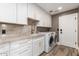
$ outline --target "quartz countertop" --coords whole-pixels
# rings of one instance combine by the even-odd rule
[[[12,37],[8,37],[10,36],[6,37],[2,38],[1,36],[0,40],[0,44],[3,43],[12,42],[20,40],[27,40],[27,41],[41,37],[45,35],[46,34],[40,33],[35,33],[37,34],[32,34],[28,36],[24,35]]]

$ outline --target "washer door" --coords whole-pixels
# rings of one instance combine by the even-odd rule
[[[54,38],[53,40],[53,36],[51,36],[49,40],[49,45],[51,48]]]

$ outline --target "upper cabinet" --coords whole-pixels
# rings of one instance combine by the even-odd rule
[[[0,22],[5,22],[3,23],[7,22],[5,23],[11,23],[18,24],[27,25],[27,2],[26,4],[22,3],[16,3],[18,4],[14,3],[3,3],[5,4],[1,3],[0,6]]]
[[[16,4],[14,3],[1,3],[0,6],[0,22],[5,22],[12,23],[16,23]]]
[[[41,8],[35,4],[30,4],[29,2],[28,7],[28,17],[32,18],[36,20],[39,20],[39,24],[38,22],[37,26],[46,27],[51,27],[51,16]]]
[[[21,24],[26,24],[27,26],[27,13],[28,15],[27,10],[27,4],[23,3],[17,3],[16,8],[17,6],[16,12],[17,10],[16,15],[17,13],[16,17],[17,15],[16,19],[16,23]]]
[[[51,16],[41,8],[35,4],[31,3],[1,3],[0,6],[0,22],[13,23],[18,24],[27,25],[28,21],[27,20],[28,17],[39,21],[39,24],[38,22],[37,26],[46,27],[51,27]]]
[[[39,21],[38,26],[45,27],[51,27],[51,16],[43,10],[39,9],[39,11],[37,11],[37,18]]]
[[[32,4],[28,3],[28,17],[34,19],[36,19],[36,9],[34,4]]]
[[[43,16],[44,14],[43,19],[43,25],[46,27],[51,27],[52,23],[51,25],[51,16],[48,14],[44,13]]]

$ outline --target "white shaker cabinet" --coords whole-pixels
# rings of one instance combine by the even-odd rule
[[[29,5],[32,6],[28,8],[34,8],[30,10],[32,10],[32,15],[34,15],[35,19],[40,21],[39,22],[37,25],[37,26],[46,27],[51,27],[51,15],[49,14],[44,10],[38,6],[33,4],[31,5],[33,6]]]
[[[40,21],[38,22],[37,26],[41,26],[44,27],[43,23],[44,25],[44,20],[43,16],[44,18],[43,11],[42,12],[40,8],[37,8],[36,11],[36,19]]]
[[[44,48],[44,37],[40,37],[40,38],[33,39],[33,56],[39,56],[42,52],[43,54]]]
[[[51,24],[52,26],[51,22],[52,24],[51,20],[51,16],[46,13],[44,13],[43,19],[43,23],[44,27],[52,27]]]
[[[16,17],[17,15],[16,19],[16,23],[19,24],[23,24],[27,25],[27,11],[28,13],[27,8],[27,3],[17,3],[16,8],[17,6],[16,12],[17,10],[16,15],[17,13]]]
[[[28,6],[27,10],[28,8],[27,12],[28,10],[28,17],[36,20],[39,20],[38,24],[37,25],[37,26],[46,27],[51,27],[51,15],[49,14],[41,8],[36,4],[28,3],[27,8]]]
[[[14,3],[1,3],[0,6],[0,22],[15,23],[16,23],[16,4]]]
[[[37,26],[46,27],[51,27],[51,16],[47,13],[44,11],[43,12],[40,8],[38,9],[37,10],[37,14],[36,14],[37,16],[37,20],[39,20],[39,22]]]
[[[33,56],[38,56],[39,54],[39,39],[33,39]]]
[[[4,44],[0,44],[0,56],[9,56],[9,43],[2,43]]]
[[[28,17],[36,20],[39,20],[38,24],[37,25],[37,26],[41,26],[44,27],[43,22],[44,24],[44,13],[43,15],[44,12],[40,7],[35,4],[32,4],[28,3]]]
[[[11,56],[32,56],[32,40],[27,41],[28,39],[24,40],[22,40],[11,42],[10,53]]]
[[[44,49],[44,37],[41,37],[39,40],[39,54],[43,53]]]
[[[36,20],[36,7],[35,9],[36,5],[32,4],[29,4],[28,2],[28,17]]]

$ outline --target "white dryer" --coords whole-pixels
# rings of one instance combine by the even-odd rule
[[[49,32],[45,33],[45,35],[44,46],[45,44],[44,49],[44,50],[47,54],[51,49],[53,49],[54,46],[55,48],[56,42],[56,37],[55,39],[56,33],[57,32]]]

